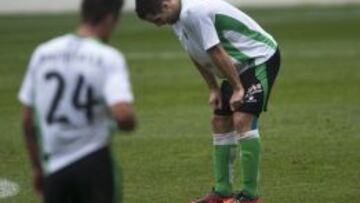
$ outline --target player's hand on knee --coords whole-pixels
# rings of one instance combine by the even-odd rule
[[[222,105],[221,94],[220,90],[216,89],[217,90],[211,90],[209,98],[209,104],[215,109],[220,109]]]
[[[234,91],[232,97],[231,96],[230,102],[231,110],[234,111],[240,107],[242,105],[245,92],[243,88],[239,88],[241,89]]]

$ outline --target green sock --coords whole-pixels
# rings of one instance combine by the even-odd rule
[[[246,132],[239,142],[240,146],[240,158],[241,180],[241,185],[242,189],[248,197],[254,198],[259,196],[259,190],[258,186],[259,182],[259,173],[260,155],[261,147],[260,138],[258,130],[254,130],[247,133]]]
[[[226,134],[214,134],[214,143],[213,162],[213,166],[215,178],[215,191],[225,196],[232,194],[233,174],[233,164],[236,157],[237,147],[236,142],[236,138],[233,132]]]

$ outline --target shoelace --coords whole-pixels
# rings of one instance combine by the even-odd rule
[[[251,198],[247,197],[245,193],[243,192],[239,192],[236,196],[235,194],[236,203],[241,203],[241,201],[246,201],[253,200]]]

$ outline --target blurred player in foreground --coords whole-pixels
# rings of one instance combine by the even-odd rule
[[[135,116],[132,105],[133,97],[125,59],[117,50],[105,44],[110,37],[118,21],[123,3],[122,0],[83,0],[81,8],[81,23],[76,32],[58,37],[38,46],[33,54],[19,94],[19,99],[23,105],[23,121],[25,138],[32,165],[34,186],[38,193],[43,195],[45,203],[106,203],[121,202],[121,186],[116,183],[116,176],[115,165],[112,159],[110,145],[111,129],[115,120],[118,128],[124,131],[132,131],[136,126]]]
[[[136,11],[138,16],[142,19],[160,26],[167,24],[171,25],[175,33],[209,87],[210,93],[209,103],[214,107],[214,114],[212,119],[214,152],[214,165],[215,185],[213,191],[201,199],[194,201],[196,203],[219,203],[226,202],[259,203],[259,186],[260,138],[257,122],[261,112],[265,111],[272,87],[280,66],[280,55],[277,43],[272,36],[265,31],[251,18],[237,8],[222,0],[136,0]],[[242,190],[234,195],[232,186],[233,182],[233,162],[235,158],[237,144],[240,149],[241,179]],[[221,80],[221,86],[217,84],[217,79]]]

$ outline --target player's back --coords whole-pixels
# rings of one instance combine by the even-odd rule
[[[114,70],[114,66],[122,69],[127,77],[126,67],[125,63],[121,55],[114,49],[97,41],[95,38],[83,38],[70,34],[52,40],[40,46],[34,53],[29,69],[33,77],[34,101],[38,123],[39,131],[41,135],[44,155],[49,162],[47,167],[50,172],[55,171],[76,160],[108,144],[110,133],[111,121],[107,107],[109,102],[105,96],[105,92],[109,89],[106,84],[110,74],[119,73]]]
[[[236,65],[240,74],[251,68],[264,63],[275,53],[278,46],[273,37],[268,33],[254,20],[244,12],[224,0],[199,0],[195,1],[189,0],[182,0],[182,8],[179,20],[172,26],[184,48],[198,63],[219,77],[224,78],[223,74],[216,67],[212,60],[209,56],[207,50],[220,43]]]

